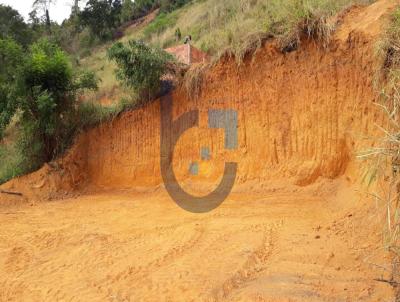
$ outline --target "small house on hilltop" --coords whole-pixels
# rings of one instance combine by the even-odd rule
[[[179,62],[189,65],[193,64],[194,63],[198,63],[205,62],[207,59],[207,54],[205,53],[193,46],[188,43],[189,44],[185,44],[165,49],[165,51],[175,56]]]

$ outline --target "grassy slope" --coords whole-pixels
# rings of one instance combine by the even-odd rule
[[[141,39],[158,47],[168,47],[182,43],[175,38],[175,30],[179,28],[183,36],[192,34],[193,45],[212,55],[217,56],[228,48],[235,50],[239,49],[248,36],[254,34],[262,32],[270,33],[279,37],[289,36],[302,20],[312,17],[333,15],[350,5],[359,3],[364,4],[372,2],[368,0],[277,0],[194,0],[193,2],[169,14],[159,16],[149,24],[128,28],[122,41],[126,41],[130,39]],[[102,80],[99,93],[92,97],[97,98],[105,96],[111,99],[117,100],[128,93],[119,86],[114,76],[114,66],[106,59],[106,50],[109,44],[94,51],[92,55],[82,61],[82,66],[96,71]]]

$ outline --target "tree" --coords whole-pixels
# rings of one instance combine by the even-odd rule
[[[71,133],[75,111],[77,96],[83,89],[96,89],[97,85],[96,78],[91,74],[77,75],[73,73],[68,57],[58,46],[46,39],[42,39],[32,45],[27,53],[23,54],[15,42],[7,40],[0,40],[0,56],[5,63],[6,69],[2,69],[0,78],[1,96],[1,107],[0,130],[4,130],[9,123],[11,118],[18,112],[20,117],[19,121],[22,133],[19,147],[21,152],[25,157],[30,170],[37,168],[44,162],[52,160],[63,148],[68,137]]]
[[[182,6],[191,1],[192,0],[159,0],[160,2],[160,12],[163,13],[167,13],[172,11]]]
[[[80,11],[79,6],[79,1],[81,0],[74,0],[74,3],[72,8],[71,15],[76,16],[78,16]]]
[[[121,22],[124,23],[129,21],[133,18],[134,10],[134,2],[131,1],[133,0],[124,0],[122,5],[121,14]]]
[[[86,5],[84,9],[80,14],[80,18],[81,22],[84,26],[88,26],[92,33],[102,40],[105,40],[111,38],[113,31],[119,26],[120,22],[120,15],[122,6],[120,0],[89,0]]]
[[[49,10],[51,4],[54,4],[58,1],[56,0],[36,0],[33,2],[33,6],[34,10],[39,9],[40,9],[43,11],[45,18],[45,23],[50,33],[51,29],[51,22]]]
[[[0,39],[10,38],[14,39],[18,43],[25,47],[32,42],[32,33],[28,25],[24,21],[23,17],[15,10],[8,6],[0,5]]]
[[[36,27],[40,26],[40,21],[41,21],[39,17],[38,16],[37,10],[36,9],[32,10],[29,14],[29,20],[28,20],[31,25],[33,27],[34,31]]]
[[[0,66],[3,68],[0,68],[0,139],[2,138],[5,128],[9,123],[15,111],[16,105],[15,100],[17,96],[15,84],[13,85],[17,79],[18,69],[17,67],[23,59],[23,51],[21,46],[17,44],[14,40],[8,38],[6,39],[0,39]]]
[[[73,25],[75,33],[78,33],[80,29],[79,27],[80,27],[79,21],[80,11],[79,2],[82,0],[73,0],[73,6],[72,6],[70,18],[67,20],[71,23],[73,23]]]
[[[144,16],[148,14],[151,10],[158,6],[158,0],[135,0],[134,5],[134,16],[135,18],[139,18]]]
[[[150,47],[140,41],[130,40],[127,45],[120,42],[115,43],[108,51],[108,58],[116,62],[117,66],[116,75],[118,80],[135,91],[142,98],[147,98],[149,99],[156,96],[160,91],[162,79],[163,76],[169,73],[169,62],[173,60],[172,56],[160,49]]]

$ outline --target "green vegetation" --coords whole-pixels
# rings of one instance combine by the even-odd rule
[[[45,162],[50,161],[67,147],[76,129],[73,127],[76,116],[76,106],[77,96],[86,89],[97,89],[97,80],[92,73],[74,74],[66,54],[57,46],[46,39],[42,39],[30,46],[29,50],[25,52],[12,40],[0,40],[0,56],[2,65],[0,87],[0,106],[1,110],[0,121],[0,137],[14,116],[18,116],[18,127],[19,131],[17,141],[13,147],[17,150],[19,160],[17,171],[30,171],[38,168]]]
[[[33,32],[25,22],[18,12],[10,7],[0,5],[0,38],[2,39],[6,38],[11,38],[21,45],[25,47],[31,43],[33,39]]]
[[[122,5],[120,17],[120,22],[123,23],[127,22],[133,19],[134,13],[134,7],[135,9],[134,2],[131,0],[125,0]]]
[[[168,62],[174,61],[173,60],[172,56],[160,49],[150,47],[141,42],[130,40],[126,46],[123,43],[119,42],[115,44],[109,49],[108,54],[109,59],[115,61],[118,67],[116,74],[118,80],[135,91],[140,99],[144,99],[148,100],[156,96],[160,91],[162,77],[168,73]]]
[[[0,159],[1,157],[0,166],[0,184],[5,182],[8,180],[18,176],[24,173],[25,171],[21,169],[21,165],[22,159],[20,158],[20,154],[16,149],[14,145],[0,145]]]
[[[168,14],[162,13],[157,16],[154,21],[149,24],[145,29],[143,33],[145,38],[148,39],[152,37],[154,35],[159,35],[167,29],[174,26],[176,23],[178,19],[178,15],[176,11]],[[164,45],[162,46],[165,46],[165,42]]]
[[[111,1],[107,0],[89,0],[86,5],[85,9],[80,13],[79,18],[80,21],[83,26],[87,26],[93,34],[97,37],[102,40],[107,40],[111,38],[115,30],[120,24],[120,16],[122,8],[121,1],[119,0],[115,0]]]

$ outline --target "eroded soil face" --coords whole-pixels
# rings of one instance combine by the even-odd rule
[[[320,183],[305,189],[292,187],[261,195],[233,194],[218,210],[202,215],[184,212],[163,192],[140,194],[129,192],[95,194],[67,200],[20,206],[2,207],[0,213],[1,226],[0,233],[0,301],[390,301],[393,292],[390,285],[372,280],[384,276],[378,266],[389,259],[381,259],[380,236],[373,232],[376,212],[357,197],[345,181],[334,181],[326,183]]]

